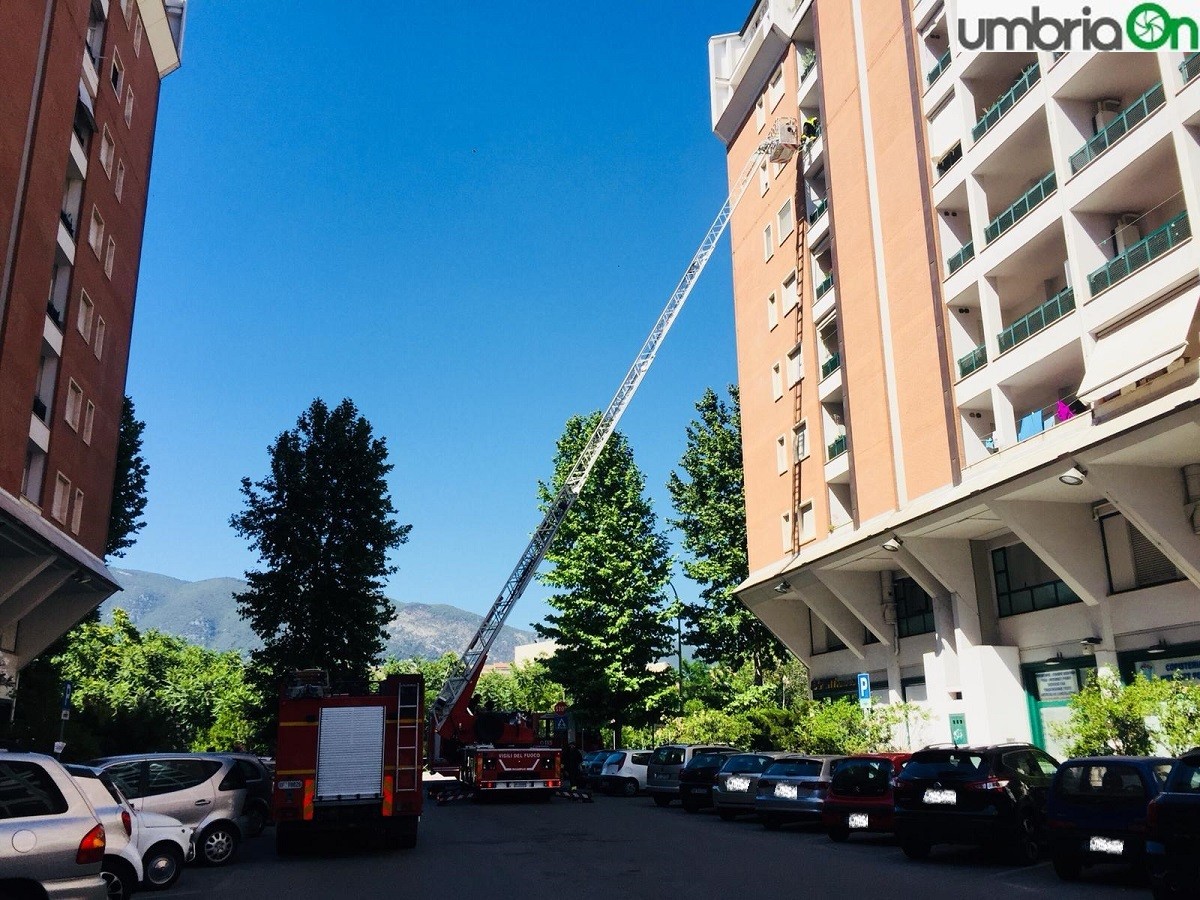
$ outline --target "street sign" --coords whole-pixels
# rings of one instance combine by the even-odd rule
[[[553,706],[553,711],[556,716],[564,716],[568,710],[568,706],[565,702],[559,701]]]
[[[68,710],[70,706],[70,701],[73,687],[71,681],[66,681],[63,685],[63,690],[61,704],[61,710]]]
[[[865,708],[871,706],[871,685],[869,673],[858,673],[856,677],[858,697],[860,704]]]
[[[568,729],[568,724],[565,716],[556,716],[554,722],[554,730],[557,732],[566,732]]]
[[[965,714],[961,713],[950,713],[949,720],[951,739],[956,746],[962,746],[968,744],[968,737]]]
[[[61,712],[61,718],[64,722],[70,719],[70,709],[62,709]]]
[[[57,741],[54,745],[54,751],[55,755],[60,755],[64,751],[66,744],[62,741]]]

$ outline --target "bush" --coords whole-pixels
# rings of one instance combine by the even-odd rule
[[[1174,756],[1200,743],[1200,684],[1176,679],[1149,678],[1140,673],[1131,684],[1124,685],[1110,669],[1102,669],[1092,675],[1081,691],[1070,700],[1070,717],[1067,722],[1054,728],[1054,735],[1065,742],[1065,751],[1072,756],[1117,754],[1122,755],[1148,755],[1158,752]]]

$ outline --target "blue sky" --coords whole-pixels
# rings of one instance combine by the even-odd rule
[[[482,613],[492,604],[537,523],[536,482],[549,474],[556,439],[569,415],[605,407],[728,191],[722,146],[711,132],[706,43],[710,35],[739,29],[750,6],[699,0],[683,10],[674,4],[237,3],[190,0],[183,68],[165,80],[160,105],[128,385],[146,429],[145,454],[151,468],[146,527],[118,567],[150,570],[188,580],[240,575],[257,561],[227,521],[241,506],[239,480],[265,474],[268,446],[318,395],[331,404],[350,396],[390,447],[392,499],[412,536],[396,553],[388,594],[399,601],[445,602]],[[728,238],[724,239],[621,425],[645,474],[661,525],[671,512],[664,482],[685,448],[685,428],[704,389],[736,380]],[[545,588],[533,586],[509,620],[522,627],[546,614]],[[685,598],[696,591],[679,573],[674,583]]]

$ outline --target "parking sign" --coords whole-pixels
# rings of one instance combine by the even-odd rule
[[[871,683],[869,673],[857,673],[857,682],[858,698],[861,705],[867,708],[871,703]]]

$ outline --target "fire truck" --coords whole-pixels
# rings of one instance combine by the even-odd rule
[[[390,675],[373,693],[366,683],[332,687],[325,673],[316,669],[298,672],[281,690],[273,802],[277,851],[281,856],[297,853],[320,833],[362,830],[380,836],[390,847],[409,848],[415,845],[422,806],[422,724],[424,716],[424,680],[420,674]]]

